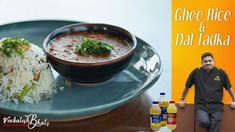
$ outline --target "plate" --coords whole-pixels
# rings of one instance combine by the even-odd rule
[[[11,115],[20,117],[25,115],[34,113],[40,118],[55,121],[63,121],[80,119],[87,118],[106,113],[124,104],[137,97],[143,93],[147,90],[157,81],[160,76],[162,67],[159,55],[157,53],[151,46],[139,38],[137,36],[137,48],[132,60],[127,68],[115,76],[111,79],[105,82],[90,85],[86,84],[72,83],[72,85],[68,85],[64,79],[56,72],[53,69],[53,73],[56,83],[57,88],[64,87],[63,91],[58,90],[57,94],[55,94],[51,100],[45,101],[41,101],[37,104],[31,104],[25,103],[15,104],[11,102],[0,102],[0,112]],[[26,39],[42,48],[42,44],[45,37],[51,32],[55,29],[59,27],[78,22],[72,21],[44,20],[38,21],[30,21],[13,23],[0,26],[0,38],[9,36],[13,37],[18,36]]]

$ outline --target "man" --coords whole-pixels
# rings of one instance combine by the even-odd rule
[[[206,129],[210,132],[219,132],[221,119],[223,110],[223,105],[222,101],[223,95],[223,88],[225,88],[229,93],[232,99],[231,105],[230,106],[231,108],[235,108],[235,96],[228,77],[224,70],[220,69],[221,68],[214,67],[215,62],[212,54],[208,52],[205,52],[201,57],[201,61],[202,67],[194,69],[191,73],[188,78],[180,100],[180,107],[183,108],[186,106],[185,99],[185,97],[187,93],[189,88],[193,85],[195,85],[195,96],[194,105],[195,103],[196,116],[198,123],[201,127],[208,128]]]

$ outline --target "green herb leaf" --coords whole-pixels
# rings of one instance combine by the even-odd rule
[[[30,87],[27,85],[24,86],[22,92],[18,95],[18,99],[21,101],[23,101],[23,97],[27,95],[29,91],[34,89],[36,86],[36,84],[32,82],[32,85]]]
[[[18,53],[20,56],[24,57],[24,52],[30,48],[31,47],[30,42],[21,38],[17,37],[10,37],[6,38],[5,40],[3,40],[2,44],[3,44],[1,49],[0,49],[6,56],[11,57],[11,54],[14,52]]]
[[[81,44],[77,45],[76,50],[78,53],[83,54],[96,54],[100,55],[105,54],[110,54],[113,48],[112,46],[107,43],[97,40],[88,38],[85,38],[83,39]]]
[[[29,86],[27,85],[26,84],[23,88],[22,92],[19,94],[19,100],[22,101],[24,96],[28,95],[27,94],[30,90]]]

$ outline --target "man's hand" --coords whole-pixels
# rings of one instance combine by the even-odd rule
[[[184,100],[180,100],[179,104],[180,108],[185,108],[186,106],[186,102]],[[234,103],[235,103],[235,102],[234,101]],[[235,104],[234,105],[235,107]]]
[[[235,109],[235,102],[233,102],[235,101],[231,102],[230,107],[233,109]]]
[[[232,101],[230,105],[231,108],[234,109],[235,109],[235,96],[232,86],[228,91],[232,99]]]

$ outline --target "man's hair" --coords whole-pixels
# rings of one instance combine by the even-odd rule
[[[202,61],[205,57],[209,56],[213,58],[211,59],[214,59],[213,54],[209,52],[206,52],[202,54],[201,59]]]

